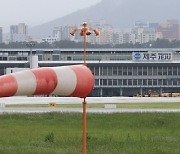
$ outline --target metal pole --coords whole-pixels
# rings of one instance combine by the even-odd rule
[[[86,154],[86,101],[84,97],[83,106],[83,142],[82,153],[85,154]]]
[[[30,69],[32,69],[32,46],[30,46]]]
[[[86,32],[84,35],[84,64],[86,67]]]
[[[85,154],[86,154],[86,101],[84,97],[83,106],[83,144],[82,153]],[[84,64],[86,67],[86,33],[84,30]]]
[[[82,153],[85,154],[86,154],[86,102],[84,97],[83,106],[83,135],[82,139],[83,137],[82,149]],[[89,28],[87,28],[87,23],[85,22],[83,22],[83,29],[82,27],[80,35],[83,36],[84,36],[84,65],[87,66],[86,61],[86,35],[90,35],[91,33],[89,30]],[[74,29],[69,33],[74,36],[74,35],[78,29]],[[95,28],[94,31],[96,35],[96,36],[100,34],[99,33]]]
[[[29,59],[30,69],[32,69],[32,48],[34,47],[35,43],[31,42],[27,42],[29,43],[26,43],[26,46],[30,48],[30,52]]]

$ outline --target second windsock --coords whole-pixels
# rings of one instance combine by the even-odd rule
[[[92,90],[94,86],[94,77],[92,73],[89,68],[83,65],[70,65],[72,66],[50,67],[46,67],[29,70],[19,72],[0,76],[0,97],[19,96],[41,95],[43,94],[45,95],[54,94],[60,96],[71,96],[84,98],[88,96]]]

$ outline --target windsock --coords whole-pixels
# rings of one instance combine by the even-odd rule
[[[41,95],[47,95],[54,94],[60,96],[68,96],[84,98],[88,96],[92,90],[94,86],[94,77],[92,73],[89,68],[83,65],[69,65],[71,66],[51,67],[44,67],[35,69],[31,69],[15,73],[0,76],[0,97],[20,96]]]

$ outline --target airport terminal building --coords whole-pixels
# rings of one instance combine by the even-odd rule
[[[160,95],[163,93],[180,93],[180,48],[166,49],[167,48],[157,49],[152,48],[138,49],[125,49],[106,48],[102,49],[87,49],[87,65],[92,71],[95,77],[95,86],[91,96],[133,96],[138,95],[142,96],[149,93],[157,93]],[[83,49],[37,49],[33,48],[32,53],[33,57],[37,57],[39,67],[59,66],[77,64],[83,63]],[[29,68],[30,64],[30,54],[31,52],[29,48],[24,49],[0,49],[0,75],[5,74],[10,70],[9,74],[18,68]]]

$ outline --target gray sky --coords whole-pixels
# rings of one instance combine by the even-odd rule
[[[101,1],[102,0],[0,0],[0,27],[3,27],[3,31],[7,32],[8,30],[9,32],[9,26],[15,24],[21,23],[23,22],[29,25],[29,27],[30,27],[47,22],[60,17],[81,9],[86,8],[97,3]]]

